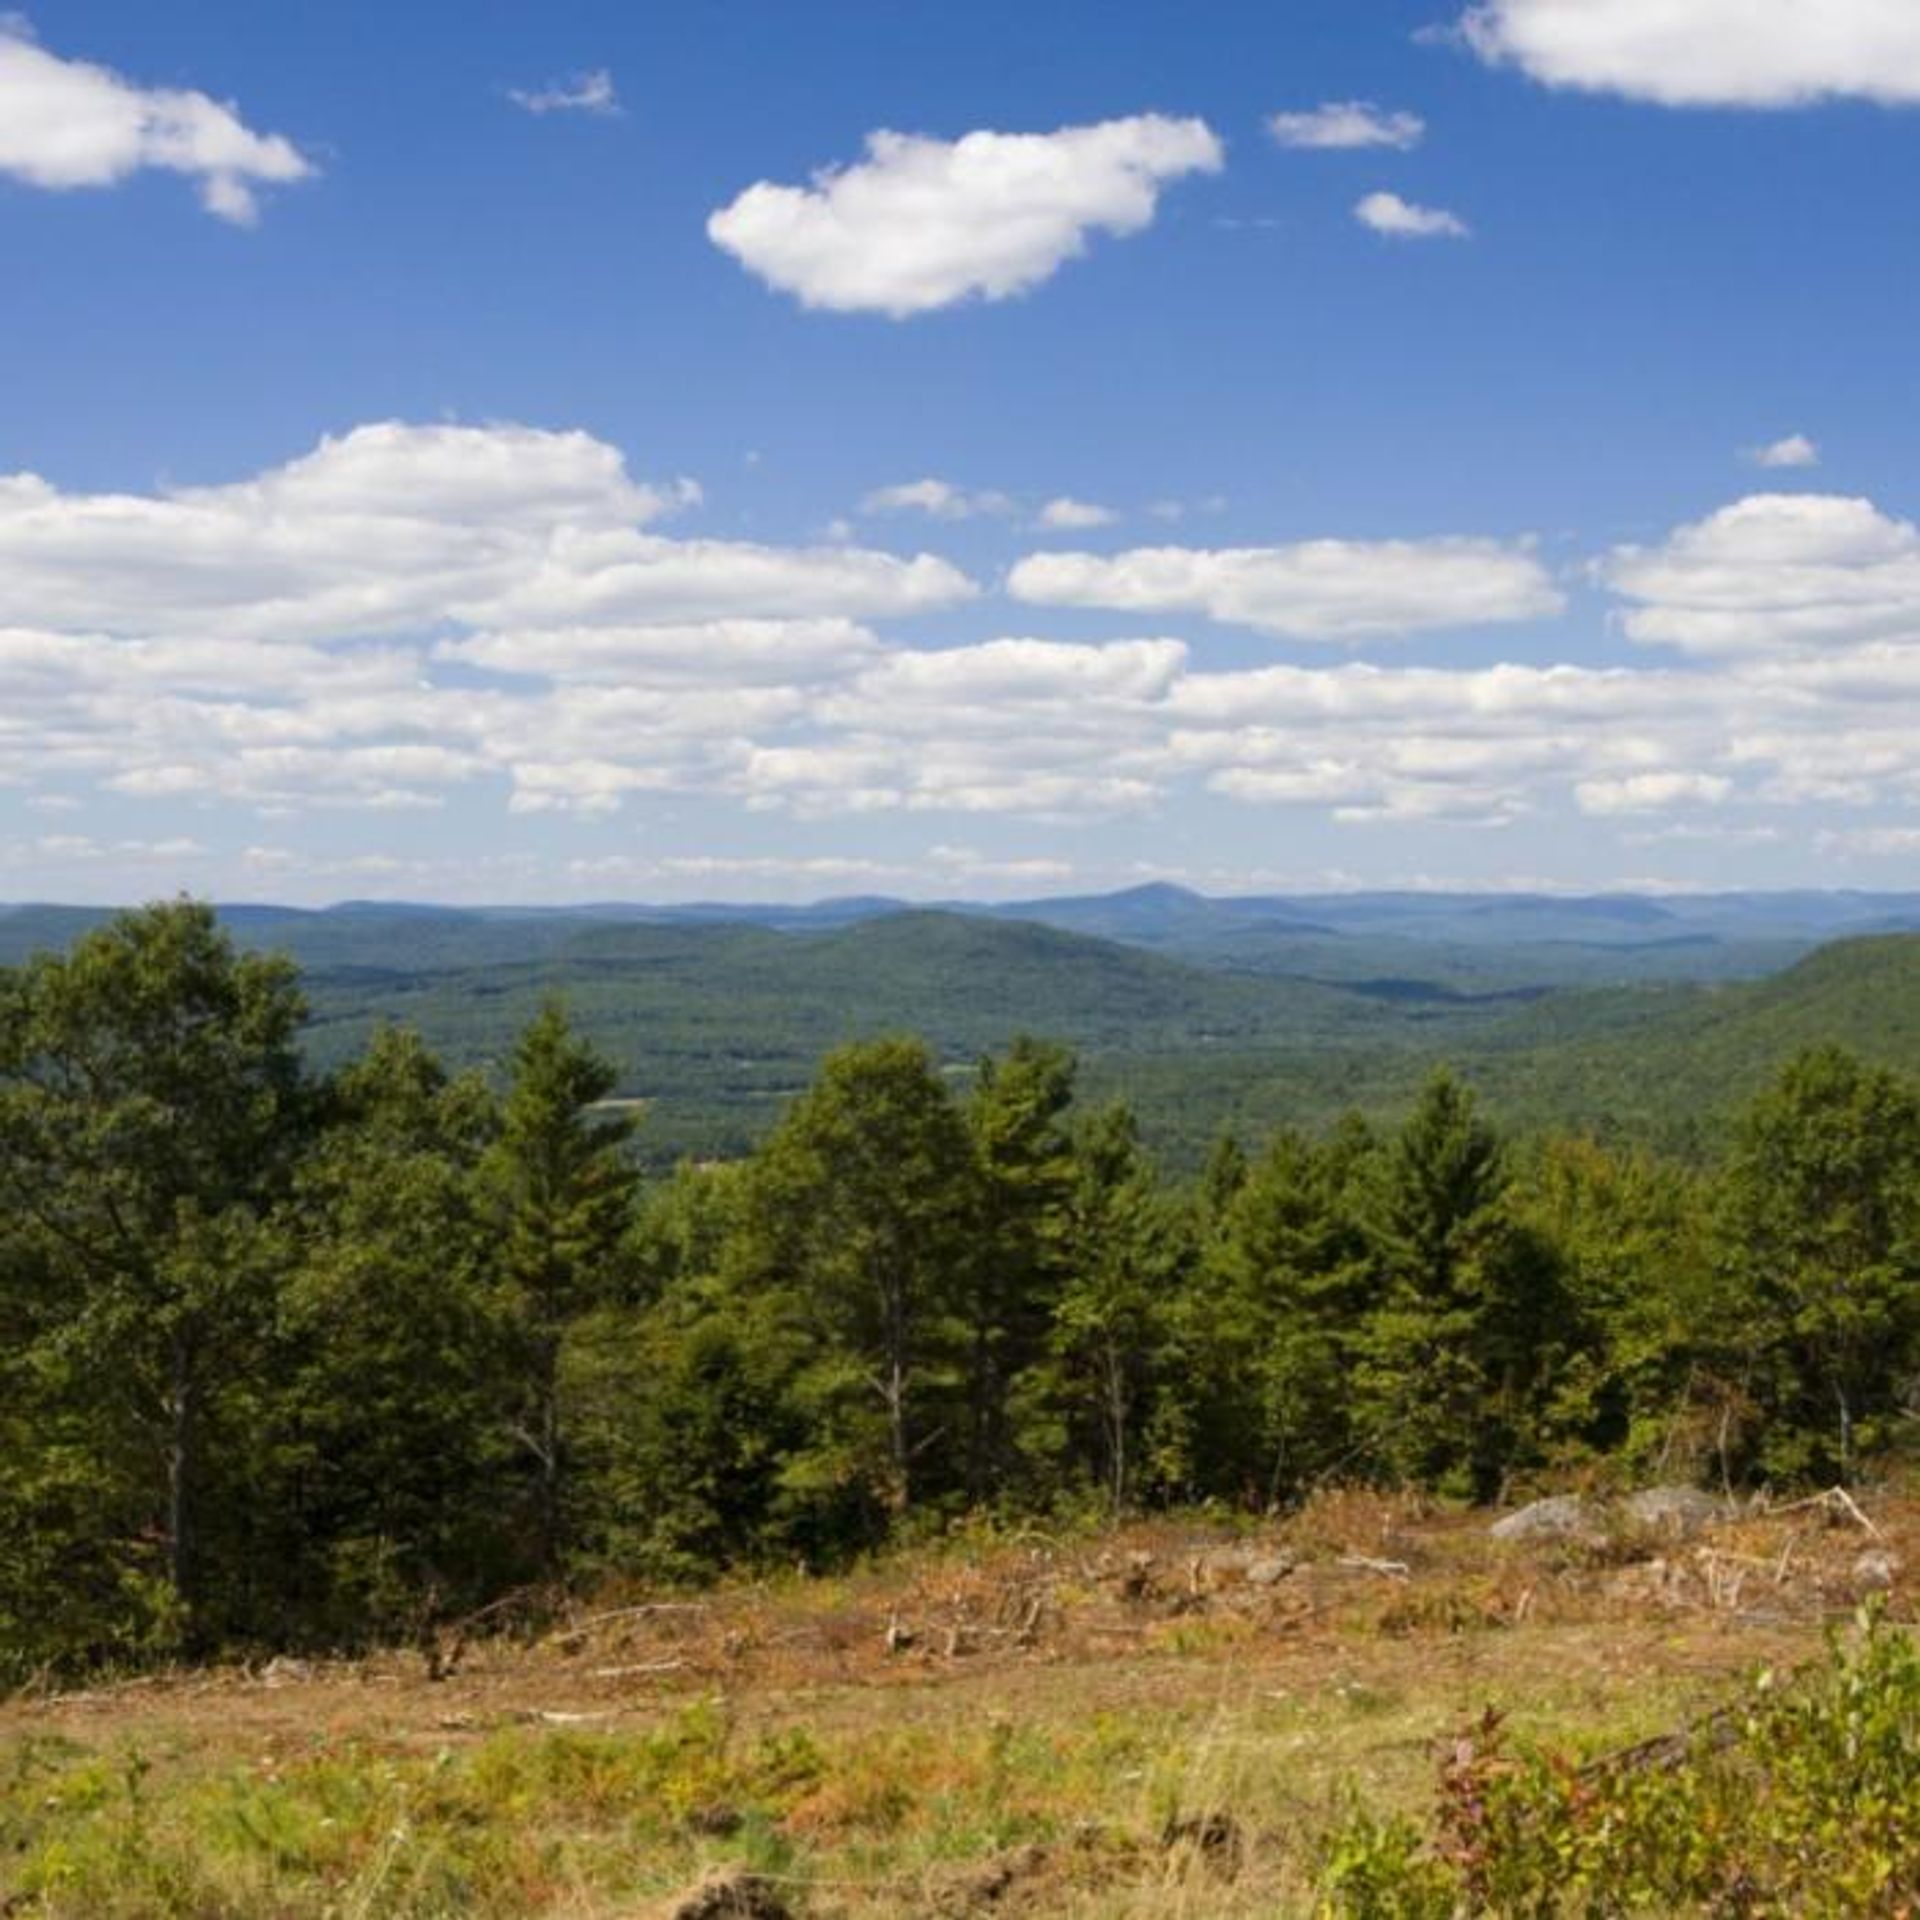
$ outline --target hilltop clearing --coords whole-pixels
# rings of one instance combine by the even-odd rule
[[[1758,1664],[1790,1665],[1817,1650],[1823,1624],[1891,1580],[1894,1613],[1912,1613],[1904,1566],[1920,1563],[1920,1502],[1886,1499],[1730,1514],[1683,1538],[1593,1506],[1591,1532],[1500,1544],[1485,1516],[1346,1494],[1321,1498],[1292,1521],[1244,1533],[1173,1520],[1094,1536],[959,1539],[839,1580],[785,1579],[697,1593],[618,1593],[442,1634],[430,1648],[361,1660],[183,1672],[14,1702],[0,1712],[9,1912],[52,1914],[697,1914],[686,1892],[717,1872],[755,1875],[768,1904],[703,1910],[856,1917],[882,1914],[1245,1915],[1310,1911],[1323,1841],[1356,1796],[1377,1814],[1429,1804],[1437,1746],[1494,1706],[1517,1735],[1605,1755],[1707,1714]]]

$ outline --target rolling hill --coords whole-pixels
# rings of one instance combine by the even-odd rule
[[[648,1159],[738,1151],[759,1135],[832,1045],[884,1031],[918,1031],[956,1073],[1024,1031],[1062,1040],[1079,1052],[1086,1095],[1132,1099],[1153,1141],[1177,1163],[1193,1164],[1223,1124],[1253,1137],[1282,1122],[1318,1124],[1349,1105],[1389,1117],[1440,1058],[1467,1072],[1510,1126],[1582,1126],[1683,1147],[1713,1139],[1729,1113],[1796,1049],[1830,1039],[1893,1066],[1920,1073],[1920,933],[1869,934],[1812,949],[1818,927],[1897,923],[1912,907],[1902,896],[1728,896],[1685,903],[1350,895],[1295,912],[1283,901],[1216,901],[1158,885],[1118,895],[963,911],[898,908],[874,899],[701,918],[647,908],[493,911],[363,903],[320,911],[239,905],[221,911],[242,944],[288,951],[303,967],[317,1061],[348,1058],[383,1019],[416,1024],[453,1065],[497,1067],[522,1024],[555,992],[620,1069],[622,1094],[645,1101]],[[104,916],[91,908],[0,908],[0,965],[69,941]]]

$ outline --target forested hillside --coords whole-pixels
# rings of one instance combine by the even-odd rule
[[[533,1012],[498,1076],[452,1074],[408,1027],[387,1026],[325,1071],[302,1050],[302,991],[287,960],[236,951],[207,908],[184,902],[127,915],[0,977],[0,1645],[17,1671],[236,1644],[339,1645],[410,1632],[531,1583],[702,1576],[728,1566],[827,1564],[975,1513],[1276,1508],[1346,1480],[1480,1501],[1570,1469],[1627,1476],[1649,1463],[1725,1485],[1857,1477],[1903,1442],[1920,1367],[1920,1098],[1911,1082],[1831,1045],[1801,1053],[1750,1102],[1712,1161],[1677,1161],[1574,1133],[1504,1139],[1461,1078],[1436,1069],[1394,1115],[1217,1141],[1197,1180],[1170,1179],[1125,1104],[1085,1101],[1069,1049],[1018,1036],[957,1079],[919,1037],[881,1035],[834,1049],[750,1157],[642,1181],[619,1076],[555,1001]],[[1730,1001],[1701,1058],[1743,1061],[1753,1020],[1808,1038],[1827,999],[1906,964],[1905,944],[1869,943]],[[1166,969],[1129,955],[1107,1018],[1153,1018]],[[978,930],[935,922],[956,977],[979,960]],[[1018,950],[1071,968],[1084,943],[1027,929]],[[882,926],[924,956],[921,926]]]

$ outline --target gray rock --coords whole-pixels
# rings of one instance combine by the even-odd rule
[[[1493,1523],[1489,1530],[1494,1539],[1510,1543],[1523,1543],[1550,1540],[1591,1540],[1601,1532],[1583,1500],[1577,1495],[1564,1495],[1538,1500]]]
[[[1298,1563],[1297,1556],[1284,1547],[1218,1546],[1200,1551],[1190,1564],[1190,1586],[1195,1593],[1243,1586],[1271,1586],[1287,1576]]]
[[[1864,1551],[1854,1560],[1852,1572],[1855,1585],[1864,1590],[1885,1590],[1892,1586],[1902,1566],[1897,1556],[1884,1549],[1875,1548]]]
[[[1622,1504],[1622,1511],[1629,1522],[1641,1530],[1671,1538],[1686,1538],[1728,1518],[1728,1510],[1724,1503],[1698,1489],[1684,1486],[1657,1486],[1634,1492]]]
[[[1294,1571],[1298,1564],[1298,1557],[1290,1551],[1283,1549],[1254,1559],[1246,1566],[1245,1580],[1250,1586],[1264,1587],[1276,1585]]]

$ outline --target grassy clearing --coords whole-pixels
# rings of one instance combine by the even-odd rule
[[[411,1653],[349,1665],[182,1674],[8,1705],[0,1713],[0,1876],[7,1912],[75,1916],[611,1915],[685,1912],[684,1891],[717,1868],[750,1868],[792,1914],[1246,1915],[1312,1912],[1326,1838],[1357,1805],[1382,1818],[1432,1805],[1436,1749],[1490,1705],[1506,1713],[1511,1737],[1602,1753],[1684,1724],[1759,1664],[1789,1665],[1817,1650],[1822,1622],[1854,1601],[1863,1547],[1914,1563],[1920,1504],[1885,1500],[1871,1510],[1878,1540],[1849,1518],[1811,1510],[1740,1521],[1694,1541],[1496,1547],[1479,1521],[1348,1495],[1258,1536],[1163,1524],[1086,1541],[958,1542],[847,1578],[736,1587],[698,1598],[617,1595],[539,1637],[442,1650],[454,1671],[437,1682]]]

